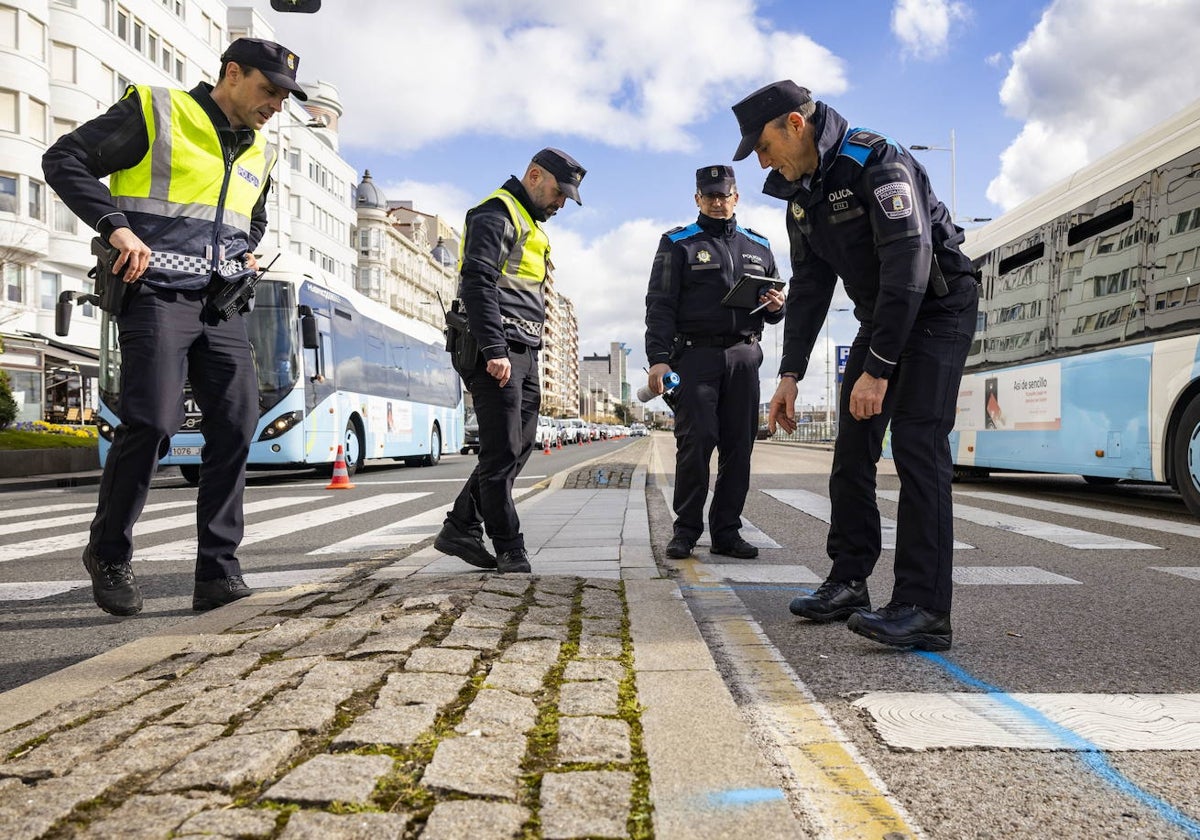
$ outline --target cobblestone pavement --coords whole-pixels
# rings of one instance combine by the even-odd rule
[[[642,746],[623,584],[618,580],[473,574],[384,581],[358,576],[288,600],[87,697],[66,703],[0,737],[0,821],[7,839],[164,837],[327,838],[650,837],[649,774]]]
[[[631,482],[637,465],[633,463],[606,463],[601,465],[595,465],[574,471],[568,475],[563,484],[563,489],[627,489],[631,486]]]

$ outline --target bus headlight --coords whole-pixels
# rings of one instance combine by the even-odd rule
[[[299,411],[293,411],[280,415],[265,426],[258,439],[259,441],[272,440],[278,438],[300,422],[303,416],[303,412]]]

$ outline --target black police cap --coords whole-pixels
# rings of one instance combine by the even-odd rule
[[[576,160],[566,153],[558,149],[547,147],[536,153],[532,158],[532,162],[540,166],[554,176],[561,191],[581,206],[578,188],[587,172]]]
[[[736,188],[735,175],[732,167],[723,165],[713,165],[699,168],[696,172],[696,189],[700,194],[716,193],[729,194]]]
[[[297,83],[296,78],[299,62],[298,56],[277,43],[261,39],[251,38],[239,38],[231,43],[221,57],[222,66],[231,61],[257,69],[275,85],[290,91],[300,100],[307,100],[307,96],[302,87]]]
[[[781,80],[762,87],[731,107],[742,132],[742,138],[732,160],[739,161],[747,157],[758,143],[764,128],[771,120],[800,109],[804,105],[812,101],[811,92],[790,80]]]

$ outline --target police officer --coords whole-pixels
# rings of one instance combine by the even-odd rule
[[[840,114],[790,79],[764,86],[732,107],[743,135],[734,160],[756,153],[761,167],[773,169],[763,191],[785,201],[793,270],[778,387],[770,405],[769,426],[793,430],[797,380],[802,378],[840,275],[861,327],[851,345],[839,408],[840,417],[830,480],[831,517],[827,550],[833,562],[829,577],[814,593],[791,601],[790,612],[817,621],[848,620],[850,630],[882,643],[933,650],[949,649],[952,641],[951,610],[953,531],[949,434],[954,423],[958,387],[976,323],[978,291],[972,265],[959,249],[963,234],[933,192],[924,168],[896,141],[868,129],[852,128]],[[893,455],[901,484],[892,600],[872,613],[866,581],[881,553],[881,528],[876,496],[876,468],[889,420]]]
[[[466,215],[459,271],[459,296],[466,309],[470,331],[479,345],[479,357],[460,370],[472,396],[479,425],[479,461],[454,502],[433,545],[441,552],[459,557],[474,566],[506,573],[531,572],[511,488],[533,449],[541,397],[538,364],[545,314],[545,284],[552,281],[549,240],[541,225],[562,208],[568,197],[581,205],[578,188],[586,172],[574,158],[558,149],[546,148],[534,155],[521,180],[513,177]],[[489,554],[482,540],[484,528],[497,554]]]
[[[663,394],[663,377],[674,369],[681,381],[673,400],[677,454],[673,505],[676,517],[666,556],[677,559],[689,556],[703,529],[704,504],[709,488],[709,462],[714,446],[719,450],[718,472],[709,513],[711,553],[741,558],[756,558],[758,549],[740,537],[741,515],[749,485],[751,452],[758,426],[759,388],[758,370],[764,357],[759,343],[764,321],[775,324],[783,318],[784,295],[766,283],[766,279],[779,277],[768,241],[757,232],[737,226],[735,213],[738,197],[733,170],[730,166],[716,165],[697,169],[695,201],[700,213],[695,224],[670,230],[662,236],[653,264],[646,300],[646,351],[649,364],[648,388],[654,393]],[[764,279],[754,293],[762,308],[730,306],[721,302],[744,274]]]
[[[144,505],[158,462],[183,419],[182,397],[185,377],[203,414],[204,445],[197,502],[198,547],[192,609],[207,610],[250,595],[235,553],[244,533],[243,498],[247,452],[258,417],[256,379],[243,316],[222,320],[205,307],[207,296],[225,283],[245,278],[258,266],[252,253],[267,229],[266,201],[275,151],[259,131],[291,94],[307,99],[296,79],[298,57],[277,43],[244,37],[233,42],[222,56],[217,85],[201,83],[189,91],[131,85],[122,99],[103,114],[59,139],[42,157],[46,179],[62,200],[120,254],[113,269],[130,287],[118,322],[121,354],[120,420],[104,467],[97,510],[82,559],[91,577],[95,602],[108,613],[124,616],[139,613],[144,600],[131,568],[132,529]],[[109,175],[108,188],[98,181]]]

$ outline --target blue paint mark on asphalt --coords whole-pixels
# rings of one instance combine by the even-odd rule
[[[1039,711],[1024,704],[997,688],[974,677],[939,654],[915,650],[916,654],[939,666],[955,679],[967,685],[984,691],[1003,705],[1064,741],[1070,749],[1079,751],[1081,761],[1101,779],[1122,793],[1139,802],[1192,837],[1200,838],[1200,822],[1183,813],[1169,803],[1141,789],[1112,766],[1104,755],[1102,748],[1050,719]]]
[[[709,794],[708,799],[711,804],[725,807],[751,805],[763,802],[783,800],[785,796],[781,790],[774,788],[760,788],[758,789],[746,789],[725,791]]]

